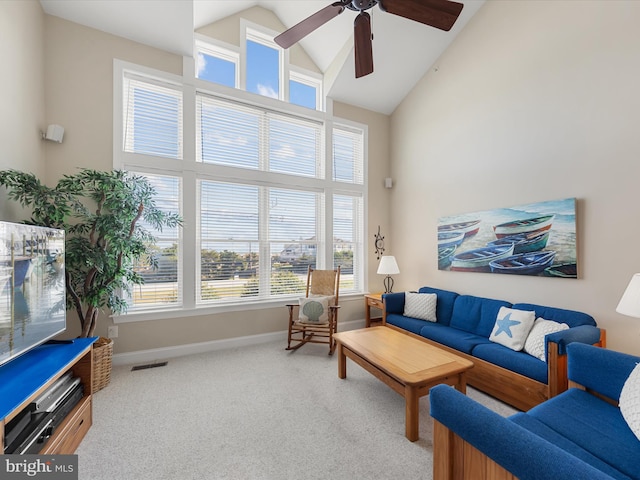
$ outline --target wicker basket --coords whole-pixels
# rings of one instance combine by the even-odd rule
[[[113,346],[113,340],[105,337],[100,337],[93,345],[93,370],[92,393],[95,393],[109,384],[112,368]]]

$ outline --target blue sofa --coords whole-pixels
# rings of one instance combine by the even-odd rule
[[[523,480],[558,479],[640,479],[640,443],[623,418],[617,405],[624,382],[639,361],[639,357],[577,343],[567,346],[568,358],[568,373],[571,388],[525,413],[518,413],[508,418],[504,418],[448,386],[440,385],[430,389],[431,415],[434,419],[434,477],[441,480],[454,479],[503,479],[518,478]]]
[[[577,342],[606,346],[606,331],[598,328],[593,317],[585,313],[546,306],[524,303],[512,304],[506,301],[473,296],[425,286],[419,289],[418,293],[437,294],[436,314],[437,322],[433,322],[404,316],[405,292],[383,295],[384,305],[383,323],[418,337],[472,361],[475,366],[467,373],[467,383],[521,410],[527,410],[567,389],[566,366],[566,345]],[[570,329],[546,335],[546,362],[521,351],[515,351],[489,340],[499,309],[503,307],[536,312],[536,317],[568,324]]]

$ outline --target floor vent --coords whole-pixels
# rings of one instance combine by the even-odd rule
[[[133,366],[131,370],[132,371],[142,370],[147,369],[166,366],[168,362],[164,361],[165,362],[160,362],[147,364],[143,365]]]

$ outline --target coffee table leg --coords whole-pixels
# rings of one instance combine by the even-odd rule
[[[458,375],[458,381],[455,387],[457,390],[464,394],[466,394],[466,376],[464,372]]]
[[[346,356],[345,356],[342,343],[337,343],[338,361],[338,378],[342,379],[346,378]]]
[[[417,389],[410,386],[405,386],[405,414],[406,430],[405,434],[408,440],[413,442],[418,440],[419,436],[419,398]]]

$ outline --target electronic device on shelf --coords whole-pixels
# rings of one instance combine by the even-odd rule
[[[41,344],[66,330],[66,303],[65,280],[65,231],[58,229],[0,221],[0,366]]]
[[[31,454],[38,453],[51,435],[83,397],[83,387],[79,377],[74,377],[70,370],[58,379],[15,418],[6,425],[5,431],[4,454]]]

